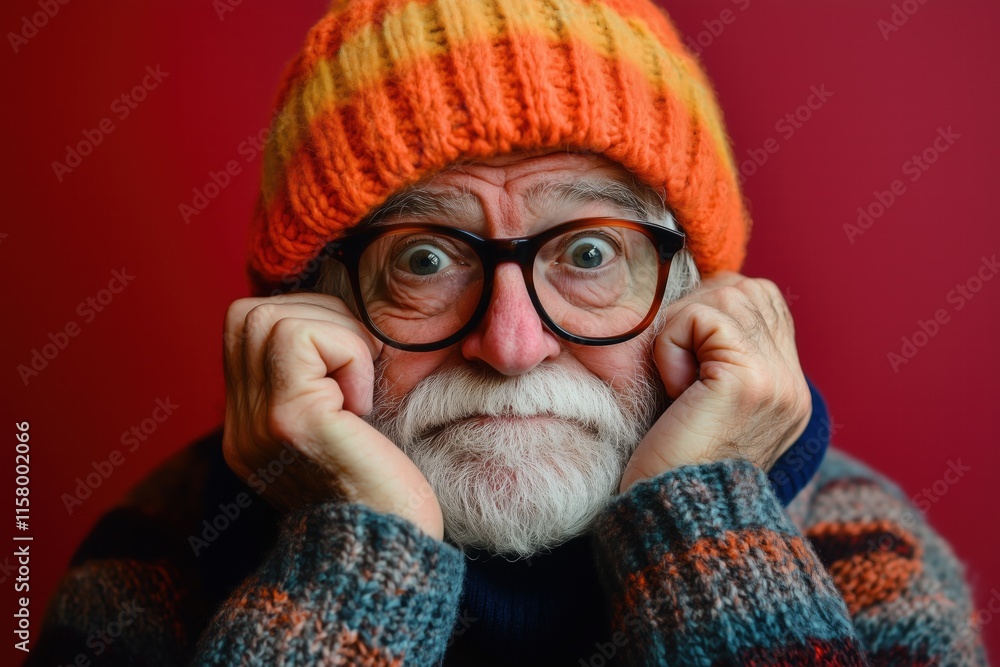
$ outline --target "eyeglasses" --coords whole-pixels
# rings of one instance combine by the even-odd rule
[[[405,351],[431,351],[453,345],[474,330],[488,310],[497,265],[507,261],[519,264],[531,300],[544,325],[569,342],[587,345],[609,345],[624,342],[638,335],[652,323],[664,293],[672,257],[685,246],[684,234],[647,222],[614,218],[586,218],[565,222],[528,238],[487,239],[463,230],[432,224],[407,224],[370,227],[327,245],[327,254],[345,265],[361,321],[377,337],[387,344]]]

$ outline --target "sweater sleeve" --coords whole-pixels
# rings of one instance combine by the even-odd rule
[[[151,665],[178,665],[187,660],[202,612],[202,598],[199,583],[192,574],[191,552],[176,545],[184,545],[171,524],[136,507],[120,507],[110,511],[99,520],[74,556],[69,569],[60,579],[50,599],[37,641],[24,662],[31,667],[78,664],[98,664],[109,667],[140,664]]]
[[[596,556],[603,583],[612,602],[612,635],[628,665],[868,665],[843,598],[812,548],[783,509],[764,472],[747,461],[727,460],[710,464],[681,467],[636,484],[611,502],[596,522]]]
[[[432,665],[442,657],[455,622],[465,565],[459,550],[429,536],[401,517],[378,513],[361,505],[329,503],[308,507],[285,516],[277,544],[254,575],[242,583],[217,612],[199,642],[196,664],[229,665],[313,664]]]
[[[841,452],[833,451],[811,503],[811,518],[803,529],[845,600],[857,635],[873,665],[890,667],[896,665],[979,666],[988,664],[981,636],[982,612],[975,609],[963,566],[947,542],[930,525],[920,510],[930,509],[930,503],[922,493],[909,499],[896,485],[878,473]],[[970,469],[958,459],[949,462],[943,478],[952,484]]]

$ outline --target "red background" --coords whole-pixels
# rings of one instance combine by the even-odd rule
[[[279,74],[327,3],[242,3],[220,18],[210,1],[68,3],[15,53],[7,38],[0,48],[4,95],[3,217],[0,230],[0,266],[3,288],[3,421],[6,440],[0,498],[12,499],[14,421],[31,423],[31,611],[36,632],[48,597],[74,549],[97,517],[158,462],[222,420],[221,323],[227,303],[247,292],[243,271],[246,230],[258,183],[259,157],[249,162],[239,145],[265,127]],[[997,124],[1000,5],[983,1],[906,3],[920,9],[885,39],[877,24],[894,12],[889,0],[826,3],[684,0],[667,4],[680,30],[705,44],[702,59],[715,82],[740,161],[774,137],[779,148],[744,183],[756,223],[745,274],[769,277],[785,289],[795,318],[803,367],[825,395],[838,428],[833,441],[896,479],[912,497],[933,486],[956,460],[972,469],[929,506],[928,516],[966,562],[980,608],[999,585],[995,471],[1000,463],[996,425],[1000,280],[992,280],[959,310],[946,295],[1000,249],[995,197],[1000,135]],[[117,448],[125,462],[70,516],[59,498]],[[116,127],[78,167],[58,181],[51,165],[107,116]],[[243,171],[187,225],[178,208],[232,159]],[[16,370],[70,321],[81,331],[27,386]],[[898,178],[906,191],[852,244],[843,228]],[[157,398],[180,406],[135,453],[123,452],[121,434],[151,415]],[[950,319],[895,373],[887,358],[940,308]],[[169,74],[126,119],[118,119],[110,105],[158,65]],[[85,322],[77,304],[98,293],[121,267],[136,278],[91,322]],[[950,128],[961,137],[914,183],[903,164],[933,144],[939,128]],[[806,101],[813,85],[834,93],[790,138],[775,124]],[[22,30],[22,18],[39,10],[35,0],[5,1],[0,17],[3,32]],[[8,639],[15,596],[11,577],[0,583],[0,631]],[[993,655],[1000,655],[999,621],[984,626]]]

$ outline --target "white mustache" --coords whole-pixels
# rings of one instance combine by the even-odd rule
[[[616,401],[614,390],[589,373],[549,364],[540,366],[529,373],[511,377],[503,376],[482,367],[462,366],[437,373],[420,382],[403,400],[395,412],[396,419],[395,428],[405,441],[413,441],[460,421],[477,417],[533,417],[546,416],[572,422],[601,436],[628,430]]]
[[[383,367],[376,365],[376,405],[366,419],[409,455],[433,488],[442,509],[446,533],[458,546],[486,548],[494,553],[523,556],[552,547],[584,531],[617,488],[625,463],[658,414],[660,387],[642,364],[618,391],[582,366],[546,362],[524,375],[504,376],[485,364],[471,363],[432,374],[401,398],[390,397]],[[541,416],[555,418],[551,420],[516,420]],[[483,422],[474,421],[478,417],[502,418]]]

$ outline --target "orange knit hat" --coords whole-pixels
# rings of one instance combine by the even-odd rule
[[[397,191],[463,159],[550,148],[598,153],[620,164],[665,196],[685,234],[701,273],[741,268],[751,224],[740,190],[732,152],[712,86],[694,57],[686,51],[666,14],[649,0],[335,0],[329,12],[310,30],[303,49],[285,72],[265,153],[261,193],[251,235],[250,275],[258,294],[288,290],[327,243],[343,234]]]

